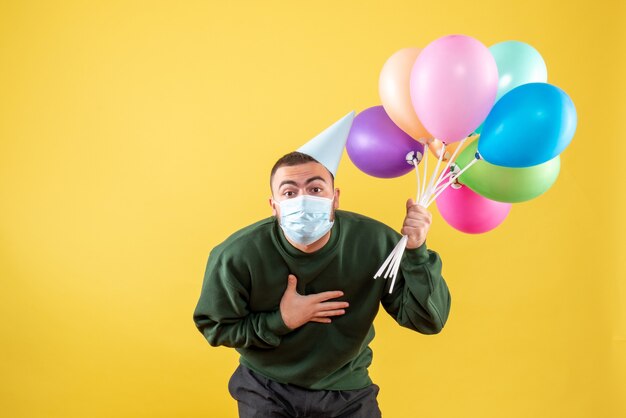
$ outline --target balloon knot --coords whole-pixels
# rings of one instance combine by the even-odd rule
[[[420,162],[423,157],[423,154],[418,151],[410,151],[406,156],[405,158],[407,163],[414,166]]]

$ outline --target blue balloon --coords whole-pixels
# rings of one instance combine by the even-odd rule
[[[573,102],[564,91],[548,83],[530,83],[516,87],[502,97],[494,106],[484,122],[478,144],[478,152],[488,163],[508,167],[528,167],[544,163],[559,155],[569,144],[575,132],[577,123],[577,114]]]

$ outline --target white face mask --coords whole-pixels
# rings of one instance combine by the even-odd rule
[[[301,245],[308,245],[316,241],[326,234],[332,227],[334,222],[330,220],[330,217],[333,203],[332,199],[306,195],[302,195],[295,198],[285,200],[278,202],[280,209],[280,225],[286,236],[292,241]]]

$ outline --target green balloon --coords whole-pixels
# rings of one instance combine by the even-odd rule
[[[489,199],[502,202],[515,203],[527,201],[537,197],[544,193],[553,185],[557,178],[560,170],[560,157],[556,156],[555,158],[539,165],[522,168],[513,168],[494,165],[482,159],[477,162],[458,178],[458,181],[480,195]],[[475,140],[464,149],[456,159],[455,163],[462,169],[474,159],[478,146],[478,140]]]

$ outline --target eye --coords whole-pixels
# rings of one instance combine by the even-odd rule
[[[318,187],[314,187],[311,189],[313,193],[320,193],[322,192],[322,188]]]
[[[288,191],[290,190],[283,192],[283,195],[287,197],[291,197],[295,196],[295,193],[292,191]]]

